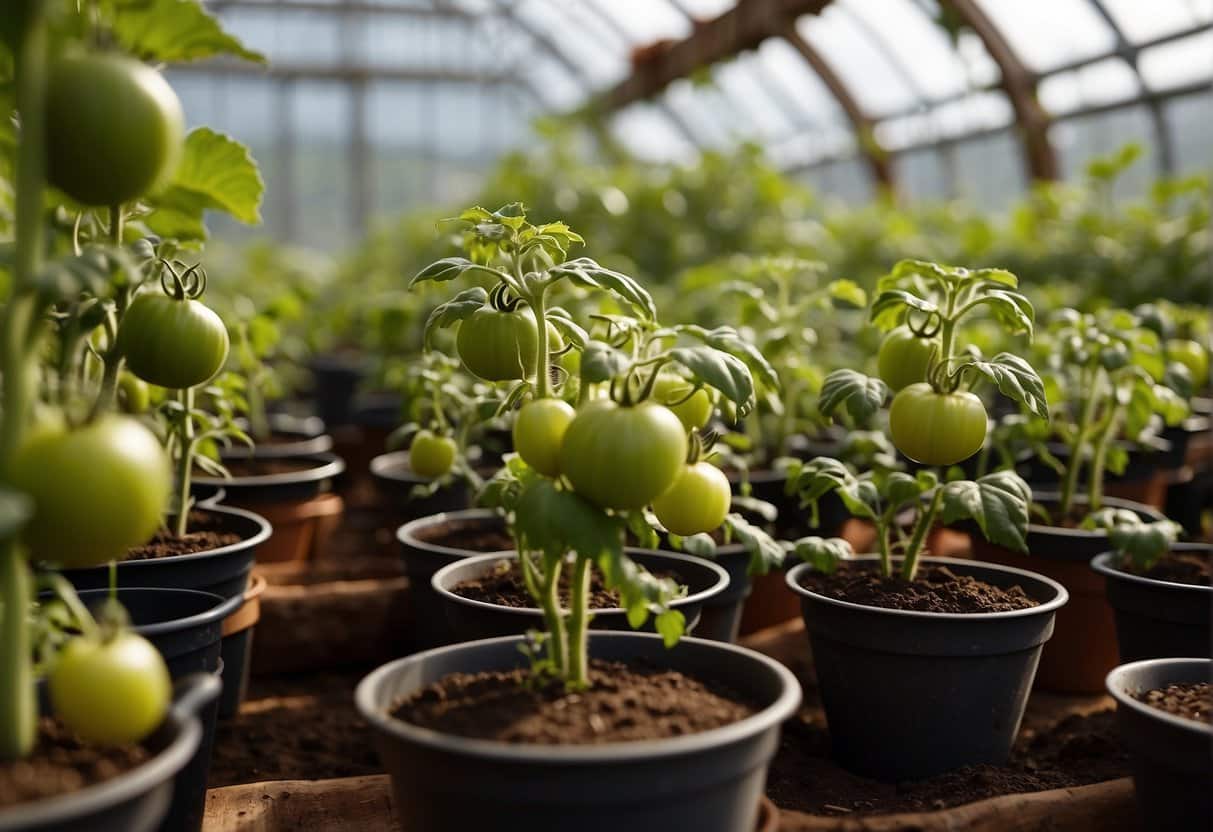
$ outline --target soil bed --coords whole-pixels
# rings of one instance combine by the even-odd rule
[[[923,780],[893,784],[866,779],[844,770],[831,760],[829,737],[823,725],[801,717],[785,724],[781,745],[768,777],[767,794],[780,808],[818,815],[852,816],[935,811],[998,796],[1077,787],[1129,776],[1128,755],[1120,748],[1114,711],[1108,710],[1086,716],[1070,715],[1044,731],[1022,730],[1009,762],[1005,766],[984,765],[970,766]]]
[[[1162,557],[1149,569],[1143,572],[1132,570],[1130,572],[1150,579],[1199,586],[1208,586],[1213,583],[1213,564],[1208,557],[1187,553],[1171,553]]]
[[[526,587],[520,564],[517,559],[503,560],[485,576],[464,581],[451,588],[452,592],[464,598],[512,608],[535,608],[536,604]],[[595,569],[591,569],[590,609],[611,609],[620,607],[620,597],[617,591],[607,589],[600,573]],[[570,601],[570,569],[566,568],[561,571],[559,582],[561,604],[567,608]],[[652,573],[654,577],[671,579],[679,582],[678,575],[660,570]]]
[[[55,721],[43,718],[40,722],[37,746],[29,757],[20,761],[0,763],[0,808],[67,794],[114,778],[135,768],[148,760],[151,755],[142,746],[94,747],[86,745]]]
[[[876,564],[844,564],[833,574],[809,573],[802,584],[806,589],[833,599],[880,608],[941,613],[994,613],[1030,608],[1039,605],[1019,587],[1000,588],[968,576],[954,574],[947,566],[928,564],[920,566],[917,577],[913,582],[907,582],[899,576],[884,577],[879,574]]]
[[[178,538],[165,528],[160,528],[149,543],[128,550],[126,560],[146,560],[208,551],[238,543],[243,539],[240,534],[229,530],[229,523],[226,516],[202,511],[192,511],[189,516],[186,535]]]
[[[446,734],[520,744],[561,745],[585,745],[670,738],[702,732],[733,723],[752,715],[755,710],[727,691],[677,672],[631,663],[591,661],[589,690],[569,694],[558,680],[539,685],[529,683],[529,670],[450,675],[399,704],[392,713],[397,719]]]
[[[1213,686],[1206,682],[1169,685],[1165,688],[1155,689],[1138,694],[1135,698],[1152,707],[1179,717],[1208,724],[1213,724]]]
[[[418,540],[434,545],[465,550],[478,553],[487,553],[515,550],[515,542],[502,525],[490,524],[484,520],[447,520],[442,523],[415,530],[414,535]]]

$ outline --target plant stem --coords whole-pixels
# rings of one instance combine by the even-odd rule
[[[541,602],[549,634],[549,655],[559,675],[565,677],[568,664],[567,642],[565,625],[559,598],[559,578],[561,571],[561,563],[557,562],[543,587]]]
[[[578,688],[588,687],[588,626],[591,615],[589,609],[591,562],[589,558],[578,554],[575,561],[574,573],[571,590],[571,613],[569,621],[569,661],[566,676],[566,684]]]
[[[941,505],[943,493],[943,486],[938,486],[928,507],[919,517],[905,554],[902,566],[902,577],[909,582],[915,579],[924,541],[928,532],[932,525]]]
[[[537,349],[535,399],[551,397],[549,342],[546,318],[546,286],[539,286],[527,300],[536,319],[537,331]]]
[[[1125,409],[1123,405],[1117,405],[1112,411],[1105,423],[1100,429],[1096,436],[1090,473],[1088,499],[1088,512],[1094,512],[1102,508],[1104,477],[1106,468],[1108,448],[1112,439],[1118,431]]]
[[[28,607],[32,598],[32,578],[22,549],[14,538],[0,543],[0,630],[4,635],[0,642],[0,759],[18,759],[29,754],[35,744],[38,709],[33,673]]]
[[[1092,375],[1090,384],[1086,386],[1088,397],[1084,404],[1077,431],[1069,449],[1070,455],[1065,475],[1062,480],[1058,511],[1058,522],[1064,522],[1071,510],[1075,491],[1082,466],[1082,451],[1089,437],[1097,405],[1101,394],[1102,378],[1097,369]]]
[[[178,512],[175,519],[174,532],[176,537],[180,538],[186,535],[190,502],[193,458],[195,452],[194,429],[192,412],[194,408],[194,388],[187,388],[178,391],[178,396],[184,410],[177,460]]]
[[[887,526],[880,528],[881,524],[878,523],[877,538],[879,549],[881,572],[882,576],[887,577],[891,577],[893,573],[892,567],[889,537],[887,533]]]

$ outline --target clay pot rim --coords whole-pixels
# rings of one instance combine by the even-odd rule
[[[1127,708],[1148,719],[1162,723],[1195,736],[1205,736],[1213,740],[1213,726],[1174,715],[1140,701],[1129,694],[1124,677],[1140,670],[1168,669],[1170,665],[1184,677],[1188,674],[1183,671],[1204,669],[1203,678],[1207,680],[1213,672],[1213,658],[1187,657],[1149,659],[1123,664],[1113,669],[1107,676],[1105,682],[1106,691],[1116,700],[1117,706]]]
[[[224,619],[222,633],[224,637],[236,634],[253,627],[259,622],[261,598],[268,586],[268,582],[263,575],[254,572],[250,574],[249,584],[243,594],[244,603],[235,611]]]
[[[514,560],[519,557],[516,551],[505,552],[476,554],[447,564],[434,573],[430,582],[433,589],[438,595],[449,601],[504,614],[525,616],[529,618],[542,617],[543,611],[536,607],[510,607],[469,598],[459,595],[443,584],[449,572],[474,565],[505,560]],[[700,591],[670,601],[670,609],[702,603],[727,589],[730,581],[727,571],[708,559],[674,552],[626,547],[623,552],[658,556],[684,563],[696,568],[705,568],[714,573],[717,581]],[[626,609],[618,607],[603,607],[590,610],[593,615],[626,614]]]
[[[492,553],[485,553],[429,542],[416,536],[416,531],[421,528],[451,522],[466,521],[498,521],[504,524],[502,516],[493,509],[473,508],[447,512],[441,512],[412,520],[398,527],[395,535],[398,542],[418,550],[463,558],[473,554],[504,554],[512,552],[511,548]]]
[[[234,477],[211,477],[195,475],[191,481],[206,485],[224,487],[270,487],[279,485],[290,486],[333,479],[345,471],[345,461],[331,451],[292,458],[296,461],[308,461],[317,463],[316,467],[302,470],[283,473]]]
[[[760,665],[779,680],[781,689],[775,701],[748,717],[715,729],[672,738],[586,745],[529,745],[457,736],[419,727],[395,718],[379,701],[380,690],[388,680],[400,675],[402,666],[421,663],[435,654],[489,648],[500,645],[525,643],[525,636],[506,636],[440,647],[401,658],[380,666],[360,681],[355,692],[355,706],[373,729],[401,740],[446,752],[505,762],[548,763],[559,765],[596,765],[625,763],[631,760],[679,757],[720,747],[749,738],[779,724],[796,712],[802,699],[801,685],[784,665],[758,652],[732,644],[687,637],[678,643],[719,652],[723,660],[732,659]],[[662,636],[647,633],[598,631],[590,633],[590,656],[594,655],[593,642],[613,639],[660,640]]]
[[[801,585],[800,579],[805,573],[813,571],[813,565],[807,562],[799,564],[787,572],[786,583],[793,592],[803,597],[811,598],[816,602],[871,615],[879,615],[897,618],[938,621],[979,622],[1020,618],[1053,613],[1069,601],[1069,592],[1062,584],[1042,574],[1009,566],[959,558],[921,557],[919,563],[946,566],[960,565],[1032,579],[1046,585],[1056,593],[1053,598],[1028,608],[998,612],[974,613],[952,613],[894,609],[874,606],[835,599],[812,591]],[[847,559],[851,562],[879,562],[879,554],[867,554]]]
[[[1095,556],[1090,562],[1091,568],[1105,577],[1122,580],[1142,586],[1180,590],[1187,590],[1204,595],[1213,596],[1213,585],[1202,585],[1160,580],[1129,572],[1118,567],[1119,553],[1114,551],[1108,551]],[[1193,543],[1178,543],[1171,546],[1171,552],[1203,552],[1213,555],[1213,544]]]

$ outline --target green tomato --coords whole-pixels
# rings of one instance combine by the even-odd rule
[[[981,399],[969,392],[937,393],[928,383],[910,384],[895,396],[890,409],[889,424],[892,441],[899,451],[916,462],[934,466],[948,466],[962,461],[973,455],[982,447],[987,432],[987,414]]]
[[[576,413],[570,405],[562,400],[553,398],[532,400],[521,408],[513,425],[513,435],[514,449],[529,466],[540,473],[550,477],[556,477],[560,474],[559,453],[565,434]]]
[[[124,412],[134,414],[146,412],[150,405],[151,396],[149,385],[144,381],[128,371],[122,370],[118,378],[118,404]]]
[[[686,466],[670,488],[653,500],[652,506],[657,518],[666,529],[673,534],[685,536],[713,531],[722,525],[731,505],[732,490],[729,481],[723,472],[708,462],[701,461]]]
[[[1178,362],[1187,367],[1191,375],[1193,384],[1196,390],[1202,390],[1209,384],[1209,375],[1210,363],[1208,351],[1197,341],[1185,339],[1176,339],[1166,342],[1166,352],[1169,360]]]
[[[432,431],[423,429],[414,436],[409,452],[409,460],[412,471],[420,476],[432,479],[445,475],[452,467],[457,451],[457,446],[453,438],[434,434]]]
[[[49,673],[48,684],[51,702],[55,715],[71,730],[85,741],[100,745],[119,745],[139,742],[160,725],[168,709],[172,695],[172,682],[163,658],[151,643],[135,633],[124,632],[105,642],[79,637],[68,641]]]
[[[899,326],[890,332],[883,340],[878,352],[878,375],[894,391],[898,391],[912,384],[925,381],[929,361],[935,345],[934,339],[921,338],[917,336],[907,326]]]
[[[197,386],[213,378],[223,366],[229,351],[229,335],[223,322],[215,312],[196,300],[174,298],[157,291],[138,295],[127,310],[119,326],[116,345],[131,372],[146,382],[168,388],[181,389]]]
[[[67,568],[89,567],[124,558],[129,548],[145,543],[158,530],[172,490],[172,477],[169,460],[156,435],[131,417],[110,415],[78,430],[48,428],[32,433],[11,461],[10,484],[32,497],[36,512],[22,534],[33,558]]]
[[[182,155],[185,134],[183,113],[179,99],[160,73],[137,60],[116,54],[90,54],[65,57],[51,68],[46,95],[46,136],[47,172],[50,182],[81,204],[96,206],[114,206],[133,200],[170,180]]]
[[[610,400],[597,400],[579,410],[565,433],[559,456],[559,469],[569,479],[577,493],[602,507],[624,510],[642,508],[670,488],[684,466],[688,448],[687,433],[680,420],[667,408],[649,400],[630,407],[622,407]]]
[[[521,308],[513,312],[500,312],[486,305],[460,323],[456,341],[458,353],[464,365],[473,375],[488,381],[500,381],[525,379],[534,375],[538,345],[537,328],[533,314],[527,309]]]
[[[651,397],[657,402],[666,406],[675,413],[688,431],[698,430],[706,426],[712,414],[713,407],[711,398],[707,390],[701,388],[690,395],[695,386],[676,374],[660,373],[654,385]]]

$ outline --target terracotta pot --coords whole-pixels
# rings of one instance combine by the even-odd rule
[[[775,626],[798,617],[800,613],[800,601],[787,587],[784,571],[778,568],[765,575],[752,577],[751,582],[751,591],[745,602],[738,631],[742,636]]]
[[[222,626],[222,655],[225,667],[224,688],[220,698],[219,717],[226,718],[236,714],[247,693],[248,680],[254,627],[260,619],[261,609],[261,598],[268,583],[263,576],[255,573],[250,576],[248,588],[244,591],[244,603],[242,607],[224,620]]]
[[[1038,573],[1061,583],[1069,591],[1070,601],[1057,612],[1055,635],[1044,647],[1036,677],[1036,688],[1046,691],[1095,694],[1103,691],[1106,675],[1119,663],[1113,610],[1106,597],[1105,579],[1090,568],[1090,560],[1108,548],[1107,535],[1102,532],[1034,524],[1029,525],[1028,543],[1029,553],[1025,555],[988,542],[980,533],[972,533],[972,554],[974,559]],[[1162,515],[1147,506],[1129,501],[1107,498],[1104,505],[1132,510],[1147,520],[1161,519]],[[1046,505],[1056,504],[1059,494],[1035,490],[1035,501]],[[1075,499],[1078,505],[1085,504],[1083,499]]]

